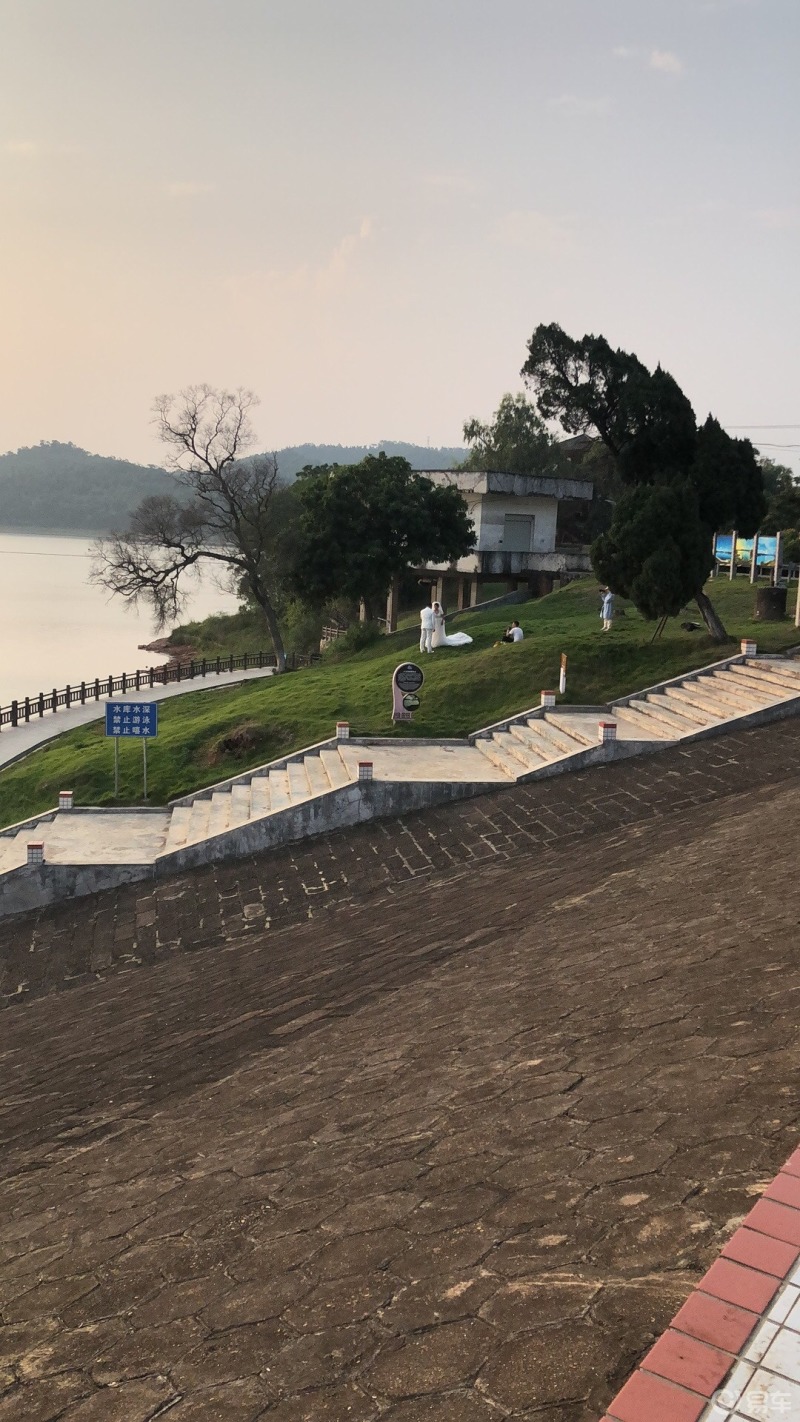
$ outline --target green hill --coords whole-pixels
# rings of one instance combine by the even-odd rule
[[[0,455],[0,527],[95,532],[124,527],[131,512],[143,498],[168,492],[182,496],[182,486],[159,466],[136,464],[125,460],[90,453],[73,444],[52,441]],[[301,445],[285,448],[277,452],[279,470],[285,479],[292,479],[306,464],[357,463],[368,453],[381,450],[407,458],[414,468],[449,467],[464,457],[465,450],[450,448],[439,449],[388,441],[375,446]]]
[[[391,673],[399,661],[418,656],[417,631],[402,632],[340,662],[323,661],[320,667],[223,690],[194,692],[163,703],[159,711],[159,734],[148,754],[151,803],[160,803],[333,735],[337,719],[349,720],[355,734],[407,736],[460,736],[538,703],[540,689],[557,686],[560,653],[569,653],[568,703],[597,704],[725,656],[737,648],[714,646],[702,631],[687,632],[673,619],[660,640],[652,642],[654,626],[624,604],[610,634],[600,632],[597,584],[584,579],[545,598],[519,606],[459,616],[456,626],[474,636],[474,646],[441,651],[423,659],[425,683],[412,727],[391,728]],[[99,723],[67,733],[0,773],[0,824],[12,823],[52,806],[62,785],[74,788],[78,804],[111,804],[113,787],[112,750]],[[800,633],[790,622],[761,625],[751,622],[755,592],[744,579],[734,583],[718,580],[710,590],[732,636],[753,636],[764,650],[778,650],[800,642]],[[121,800],[133,804],[141,793],[141,755],[137,745],[121,748]],[[519,615],[526,641],[514,646],[494,645],[510,615]]]

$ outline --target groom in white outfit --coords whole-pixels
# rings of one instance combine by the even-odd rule
[[[421,632],[420,641],[420,653],[428,652],[432,654],[432,639],[435,625],[433,606],[425,606],[420,613]]]

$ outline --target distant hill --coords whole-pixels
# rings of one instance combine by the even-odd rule
[[[147,496],[166,493],[181,493],[181,487],[167,472],[155,465],[142,466],[120,459],[90,453],[73,444],[52,441],[0,455],[0,527],[48,529],[63,531],[102,531],[124,527],[132,510]],[[463,459],[467,451],[456,448],[438,448],[388,441],[369,446],[318,445],[308,444],[277,450],[279,473],[291,480],[306,464],[357,463],[369,453],[385,450],[387,454],[404,456],[414,468],[451,467]]]

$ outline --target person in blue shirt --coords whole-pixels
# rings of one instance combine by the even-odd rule
[[[609,588],[605,587],[601,589],[602,599],[601,609],[602,627],[603,631],[611,630],[614,616],[614,594]]]

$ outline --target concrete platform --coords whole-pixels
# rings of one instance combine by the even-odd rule
[[[372,760],[374,779],[400,782],[415,781],[434,782],[438,781],[475,782],[483,781],[509,785],[511,778],[472,746],[465,744],[420,744],[408,741],[371,745],[340,743],[339,752],[353,779],[358,780],[358,761]]]

